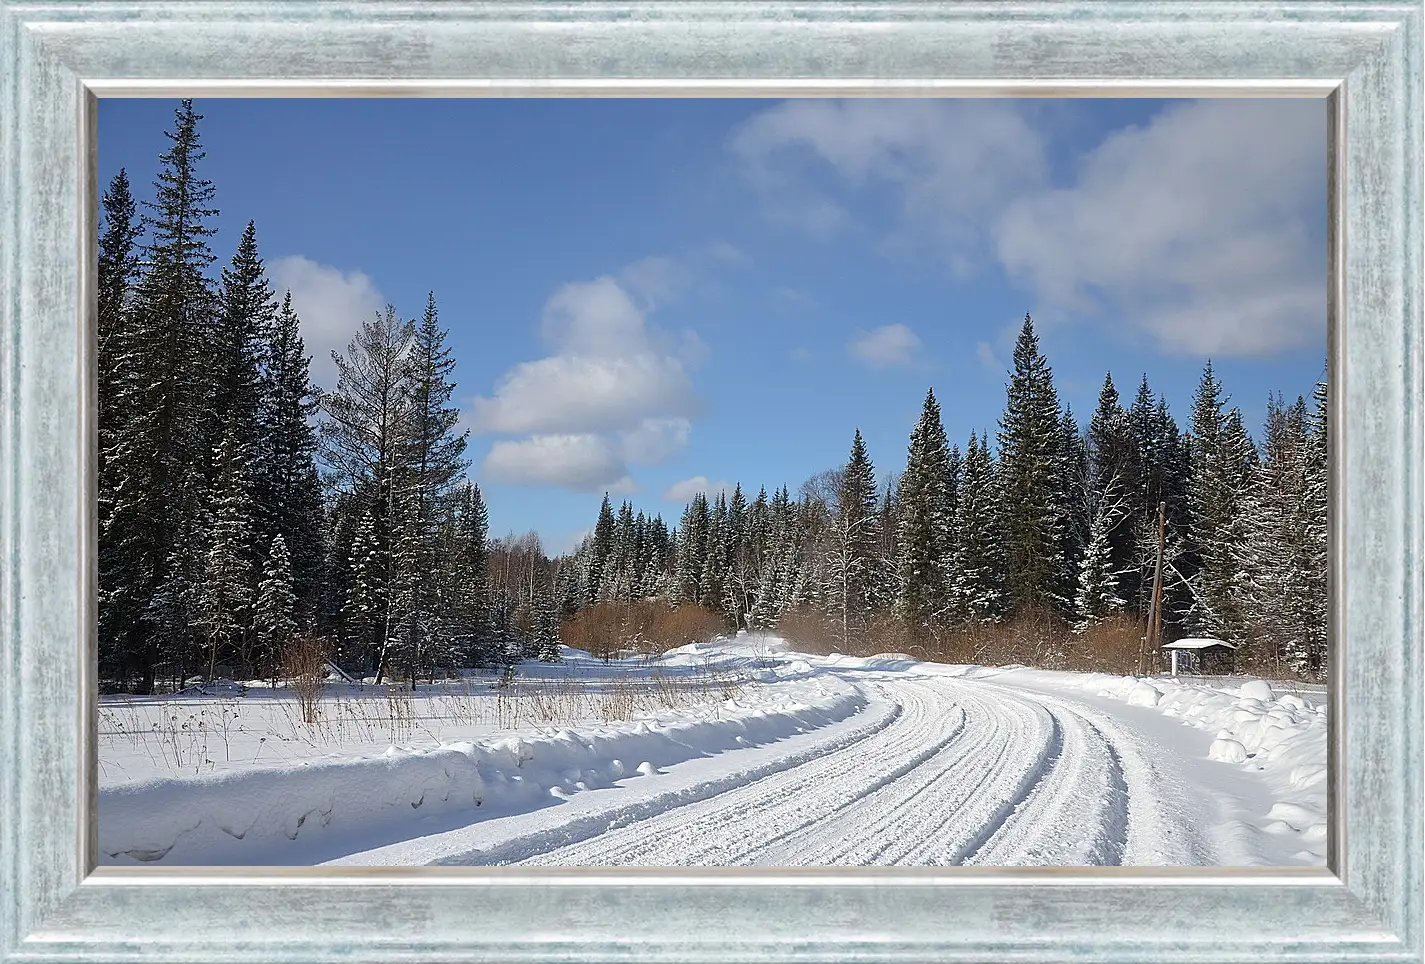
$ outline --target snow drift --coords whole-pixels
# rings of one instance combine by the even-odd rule
[[[255,855],[277,853],[294,840],[329,834],[367,834],[390,823],[425,819],[433,815],[466,813],[473,820],[550,805],[584,790],[604,787],[698,757],[763,744],[845,719],[864,707],[864,696],[847,684],[824,679],[767,689],[765,701],[732,700],[622,724],[564,729],[532,735],[409,749],[393,746],[377,757],[332,756],[292,765],[137,781],[101,788],[99,799],[99,849],[103,863],[152,862],[183,863],[186,853],[212,864],[231,854],[235,862],[252,863]]]

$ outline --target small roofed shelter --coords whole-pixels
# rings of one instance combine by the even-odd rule
[[[1176,676],[1180,671],[1197,675],[1211,675],[1232,673],[1235,667],[1235,645],[1223,640],[1208,637],[1179,639],[1166,644],[1162,648],[1169,652],[1172,676]]]

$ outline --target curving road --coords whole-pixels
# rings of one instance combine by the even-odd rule
[[[767,747],[735,751],[606,790],[578,795],[566,804],[437,833],[341,860],[348,863],[510,864],[585,866],[760,865],[780,866],[955,865],[1216,865],[1261,862],[1241,847],[1241,834],[1221,832],[1232,820],[1232,803],[1186,778],[1204,757],[1208,735],[1192,730],[1146,735],[1135,713],[1157,713],[989,680],[903,672],[842,670],[837,673],[864,693],[866,706],[850,720]]]

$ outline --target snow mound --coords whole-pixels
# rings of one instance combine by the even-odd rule
[[[1184,724],[1216,734],[1207,752],[1210,760],[1262,770],[1282,807],[1298,807],[1321,800],[1321,786],[1326,779],[1326,707],[1310,703],[1295,693],[1276,697],[1270,682],[1249,679],[1235,686],[1216,688],[1205,683],[1177,678],[1155,678],[1151,682],[1130,676],[1120,677],[1103,674],[1082,674],[1075,683],[1082,689],[1137,705],[1154,706],[1165,715],[1181,718]],[[1289,820],[1273,809],[1273,832],[1298,832],[1320,857],[1324,855],[1325,821],[1310,820],[1293,810]]]
[[[1264,703],[1271,702],[1274,698],[1272,688],[1267,682],[1260,680],[1252,680],[1243,684],[1239,690],[1239,696],[1245,699],[1251,699],[1260,701]]]
[[[1131,687],[1126,696],[1126,701],[1132,706],[1157,707],[1160,701],[1161,695],[1158,689],[1147,683],[1140,682]]]
[[[375,757],[333,756],[284,765],[134,781],[101,788],[99,795],[99,846],[101,863],[153,862],[182,863],[197,856],[201,863],[254,862],[254,856],[277,858],[296,840],[322,834],[377,834],[394,822],[418,820],[437,814],[468,813],[472,819],[525,811],[630,777],[624,760],[641,760],[634,773],[648,777],[669,766],[706,755],[768,743],[845,719],[865,707],[865,698],[852,686],[823,679],[780,685],[764,699],[732,701],[669,712],[637,722],[563,729],[534,736],[443,744],[417,749],[393,745]]]
[[[1245,747],[1238,741],[1228,738],[1219,738],[1214,740],[1209,750],[1209,759],[1220,762],[1231,763],[1243,763],[1247,758],[1247,752]]]

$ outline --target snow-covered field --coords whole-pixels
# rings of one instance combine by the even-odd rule
[[[342,684],[328,688],[310,725],[290,692],[258,688],[159,698],[104,698],[100,710],[99,843],[102,863],[452,865],[523,864],[602,865],[1322,865],[1325,853],[1326,727],[1325,692],[1253,680],[1178,681],[924,663],[892,654],[868,659],[798,655],[776,637],[743,637],[607,664],[567,649],[564,664],[522,664],[514,686],[488,676],[401,692]]]

